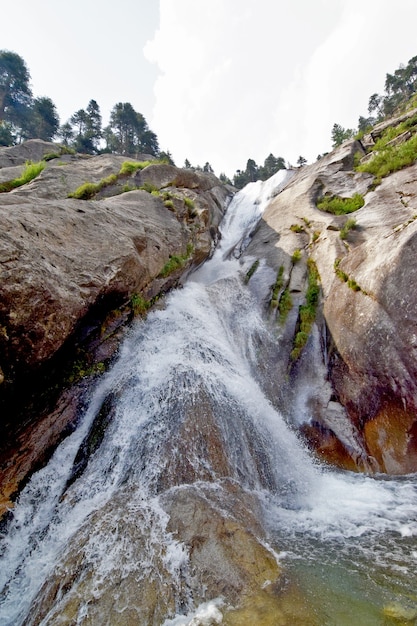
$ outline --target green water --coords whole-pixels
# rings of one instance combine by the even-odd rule
[[[323,544],[319,550],[317,544],[309,555],[306,549],[302,550],[303,556],[286,558],[283,562],[290,577],[297,581],[308,604],[322,626],[408,626],[417,624],[417,579],[407,566],[382,564],[377,564],[370,553],[366,559],[362,553],[359,545],[357,560],[349,559],[336,549],[334,545],[328,548]],[[309,547],[307,541],[304,548]]]

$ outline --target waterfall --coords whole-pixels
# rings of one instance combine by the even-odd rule
[[[117,576],[123,582],[132,576],[140,586],[151,580],[156,567],[167,574],[175,589],[166,624],[209,624],[221,621],[221,600],[204,603],[194,599],[188,551],[169,526],[172,498],[192,485],[203,498],[222,500],[224,483],[235,485],[259,503],[271,555],[275,545],[283,546],[282,561],[290,564],[330,561],[332,569],[341,560],[353,570],[352,562],[398,571],[402,583],[417,574],[417,487],[414,477],[391,479],[334,471],[318,466],[263,391],[258,372],[260,346],[274,342],[258,304],[243,281],[240,257],[269,199],[286,185],[291,174],[281,171],[265,183],[253,183],[235,196],[222,223],[222,239],[211,259],[190,276],[184,287],[168,296],[165,310],[155,311],[133,325],[115,363],[93,391],[89,406],[77,430],[64,440],[45,467],[34,474],[20,496],[0,543],[0,624],[56,624],[66,585],[46,585],[57,569],[60,577],[90,585],[92,598],[80,603],[75,624],[85,624],[92,604],[106,594],[106,581]],[[103,431],[93,453],[80,464],[80,453],[99,429]],[[39,597],[52,599],[50,608],[42,614]],[[43,619],[31,622],[34,609]]]

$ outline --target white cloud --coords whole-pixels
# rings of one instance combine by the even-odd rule
[[[223,171],[231,175],[251,157],[261,164],[270,152],[294,163],[300,154],[313,161],[319,153],[330,149],[331,127],[336,121],[346,127],[356,126],[359,115],[366,115],[369,96],[384,89],[385,73],[391,72],[417,54],[414,31],[417,18],[417,0],[333,0],[174,0],[159,0],[159,29],[154,33],[158,20],[158,2],[150,0],[102,0],[99,11],[92,0],[73,0],[70,4],[53,0],[22,0],[3,4],[2,17],[6,24],[19,24],[18,28],[3,29],[1,48],[12,49],[24,58],[31,72],[34,94],[50,96],[54,101],[63,122],[78,109],[86,107],[90,99],[97,99],[105,120],[116,101],[129,102],[145,116],[151,128],[158,136],[161,149],[171,151],[176,162],[181,165],[186,157],[194,164],[211,163],[217,173]]]
[[[195,165],[210,162],[217,172],[224,171],[231,176],[237,168],[244,168],[249,157],[261,163],[270,152],[294,162],[300,154],[313,161],[319,153],[329,149],[331,128],[334,122],[351,127],[356,125],[359,115],[366,115],[369,96],[376,91],[382,93],[385,75],[416,54],[413,31],[417,15],[415,0],[397,0],[395,7],[387,0],[295,0],[291,3],[274,0],[213,0],[208,4],[192,0],[160,0],[160,26],[152,41],[145,47],[145,56],[158,65],[159,75],[155,87],[156,103],[150,125],[159,137],[161,148],[170,150],[179,165],[187,158]],[[393,22],[393,12],[402,15],[398,33]]]

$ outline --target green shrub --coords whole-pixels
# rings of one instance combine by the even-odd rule
[[[196,208],[195,207],[194,201],[190,198],[188,197],[184,197],[184,204],[187,208],[192,209]]]
[[[386,129],[376,142],[372,149],[373,152],[378,152],[386,148],[387,144],[394,139],[408,130],[414,131],[417,124],[417,115],[412,117],[405,120],[396,126],[391,126]]]
[[[276,280],[272,288],[271,300],[270,305],[274,307],[273,302],[274,301],[278,303],[278,296],[283,286],[283,280],[284,266],[280,266],[278,270]]]
[[[304,233],[305,231],[304,227],[302,225],[298,224],[293,224],[290,226],[290,230],[293,232],[298,233]]]
[[[176,270],[180,268],[184,265],[185,259],[181,256],[176,255],[172,255],[164,266],[160,273],[160,277],[166,277]]]
[[[352,218],[349,218],[344,224],[340,231],[339,237],[344,241],[347,237],[348,233],[352,230],[356,228],[356,220]]]
[[[151,303],[144,298],[139,293],[134,293],[131,297],[130,302],[131,308],[135,316],[136,315],[143,314],[148,310],[151,305]]]
[[[337,258],[334,263],[334,267],[336,275],[341,281],[346,283],[349,288],[357,292],[361,291],[365,295],[370,295],[366,291],[362,289],[356,281],[343,271],[339,267],[341,260],[340,258]]]
[[[8,192],[15,188],[14,181],[6,181],[2,183],[0,183],[0,193],[3,193]]]
[[[188,197],[184,197],[184,204],[187,209],[187,214],[190,219],[195,218],[197,215],[197,210],[196,210],[194,201],[190,198]]]
[[[104,188],[112,185],[116,183],[118,179],[117,174],[112,174],[102,179],[102,180],[97,183],[91,183],[87,182],[83,184],[79,187],[73,192],[67,195],[71,198],[87,200],[95,196],[100,190]]]
[[[317,230],[313,232],[312,239],[313,243],[316,242],[319,237],[321,233],[321,232]]]
[[[76,154],[76,150],[67,146],[63,145],[60,148],[60,152],[59,150],[60,155],[64,155],[66,154],[71,155],[75,155]]]
[[[65,377],[67,384],[73,384],[79,381],[84,378],[92,376],[100,375],[104,373],[106,369],[105,362],[98,362],[93,364],[89,364],[86,359],[79,359],[74,361],[70,370]]]
[[[259,266],[260,262],[259,259],[255,260],[255,261],[247,272],[245,276],[244,283],[247,284]]]
[[[24,170],[19,178],[15,179],[16,187],[26,184],[34,179],[42,172],[46,165],[44,161],[40,161],[35,163],[28,161],[25,166]]]
[[[299,309],[299,329],[294,338],[294,346],[290,356],[293,361],[298,359],[303,349],[306,344],[316,317],[316,313],[318,304],[320,291],[319,282],[319,275],[316,264],[312,259],[308,259],[307,263],[308,269],[308,285],[305,297],[306,301],[305,305],[301,305]]]
[[[354,279],[350,278],[349,278],[347,282],[348,287],[354,291],[361,291],[361,288]]]
[[[169,209],[172,210],[174,209],[174,205],[173,200],[169,199],[164,201],[164,206]]]
[[[278,310],[280,323],[283,324],[287,317],[289,312],[292,308],[293,304],[290,292],[287,287],[282,293],[278,305]]]
[[[326,195],[317,201],[317,208],[323,211],[336,215],[349,214],[361,208],[365,202],[363,196],[360,194],[356,194],[351,198],[344,198],[337,196]]]
[[[154,184],[147,181],[146,181],[138,188],[152,194],[153,192],[157,192],[158,196],[159,194],[159,188],[155,185]]]
[[[34,179],[42,172],[46,165],[44,160],[34,163],[30,161],[26,161],[25,167],[21,175],[17,178],[0,184],[0,192],[7,192],[13,189],[28,183]]]
[[[69,154],[73,155],[76,154],[75,150],[66,146],[61,146],[58,153],[54,152],[48,153],[43,156],[43,160],[46,162],[60,157],[61,156],[65,154]]]
[[[103,188],[114,184],[117,182],[118,178],[117,174],[112,174],[108,176],[100,181],[99,186],[100,184],[100,188]]]
[[[300,261],[302,257],[302,253],[300,249],[295,249],[292,255],[292,262],[295,264]]]
[[[356,169],[364,155],[363,154],[361,151],[356,151],[354,155],[353,164],[354,168]]]
[[[79,187],[73,192],[67,195],[71,198],[86,200],[91,199],[100,189],[99,183],[92,183],[86,182]]]
[[[54,159],[59,158],[60,154],[56,153],[48,153],[43,156],[43,160],[46,162],[50,161]]]
[[[159,277],[166,277],[178,269],[182,268],[188,260],[192,254],[194,250],[193,244],[189,243],[187,245],[186,254],[182,255],[170,255],[169,259],[160,272]]]
[[[141,170],[153,163],[152,161],[127,161],[123,162],[118,175],[130,175],[134,173],[138,170]]]
[[[372,173],[375,177],[374,185],[379,184],[384,177],[393,172],[397,171],[414,163],[417,158],[417,134],[414,134],[409,140],[397,145],[387,146],[375,154],[371,160],[358,166],[357,171]]]

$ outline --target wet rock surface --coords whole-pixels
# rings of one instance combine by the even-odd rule
[[[245,264],[260,259],[276,272],[283,267],[281,294],[286,287],[292,295],[293,307],[284,323],[271,313],[281,350],[277,367],[291,374],[287,392],[299,411],[294,420],[304,423],[303,429],[312,446],[319,450],[320,457],[344,467],[399,474],[417,470],[414,435],[417,423],[417,355],[414,344],[417,325],[417,297],[413,286],[416,278],[417,206],[417,165],[390,174],[372,191],[372,175],[354,171],[354,157],[364,153],[361,143],[350,141],[312,165],[299,169],[287,186],[268,206],[246,254]],[[313,260],[318,270],[321,294],[315,317],[316,332],[312,332],[300,357],[295,360],[290,357],[300,325],[299,306],[304,304],[308,285],[308,259]],[[364,195],[365,205],[350,215],[336,216],[317,209],[317,198],[327,194],[351,197],[356,193]],[[343,240],[339,233],[349,217],[355,220],[354,227]],[[271,286],[262,293],[267,307],[271,296]],[[264,280],[259,269],[249,282]],[[335,403],[339,405],[340,419],[334,419]],[[351,424],[351,432],[346,440],[346,422]],[[293,260],[296,249],[302,258]]]

